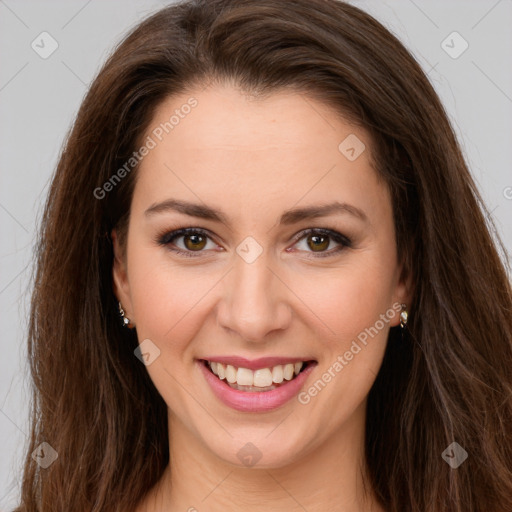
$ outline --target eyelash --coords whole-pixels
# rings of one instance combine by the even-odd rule
[[[309,228],[300,232],[294,236],[294,245],[308,235],[312,234],[329,237],[333,241],[340,244],[340,246],[327,252],[320,252],[318,253],[310,252],[314,255],[309,257],[317,258],[328,257],[337,254],[346,248],[350,248],[352,244],[351,240],[337,231],[323,228]],[[207,231],[200,228],[182,228],[180,229],[165,233],[157,237],[157,243],[168,248],[176,253],[186,257],[198,257],[205,250],[195,251],[185,251],[174,247],[169,247],[176,238],[192,234],[198,234],[207,238],[211,239],[210,235]]]

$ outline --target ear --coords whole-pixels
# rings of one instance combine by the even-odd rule
[[[111,237],[113,245],[113,249],[114,255],[112,272],[113,278],[113,291],[116,297],[121,303],[127,317],[133,321],[132,312],[131,296],[127,272],[126,260],[126,256],[120,245],[119,238],[115,229],[111,230]]]
[[[398,277],[393,296],[392,308],[396,313],[390,323],[391,326],[396,326],[400,324],[400,313],[402,310],[401,304],[405,304],[405,309],[410,311],[410,308],[414,294],[414,289],[412,273],[405,270],[404,266],[401,266],[398,273]]]

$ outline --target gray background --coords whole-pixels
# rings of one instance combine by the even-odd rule
[[[28,431],[27,417],[30,397],[25,358],[25,341],[29,298],[32,250],[44,197],[64,139],[90,82],[112,47],[120,40],[123,34],[143,17],[168,3],[161,1],[40,1],[0,0],[0,234],[0,309],[2,334],[0,341],[0,510],[8,510],[16,504],[20,479],[19,468]],[[461,142],[472,171],[508,251],[512,250],[512,65],[512,0],[434,1],[408,0],[382,1],[355,1],[351,2],[368,11],[394,32],[417,57],[442,99]],[[44,30],[58,42],[58,49],[46,59],[41,58],[30,45]],[[445,49],[455,55],[463,48],[464,42],[456,36],[445,39],[456,30],[468,44],[468,49],[455,59]]]

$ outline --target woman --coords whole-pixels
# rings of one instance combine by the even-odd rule
[[[336,0],[300,0],[286,3],[269,0],[191,0],[161,10],[134,29],[113,53],[90,88],[63,151],[49,195],[42,226],[30,323],[29,352],[35,388],[31,441],[24,472],[20,511],[294,510],[323,511],[503,512],[512,510],[512,297],[510,284],[487,225],[485,211],[439,99],[421,69],[396,38],[365,12]]]

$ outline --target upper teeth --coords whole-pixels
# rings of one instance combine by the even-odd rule
[[[274,383],[278,384],[286,380],[290,380],[301,371],[304,362],[290,363],[283,365],[277,365],[271,368],[263,368],[254,371],[243,367],[238,368],[231,365],[226,365],[212,361],[207,361],[213,373],[217,375],[221,380],[226,379],[228,383],[246,386],[266,387],[270,386]]]

